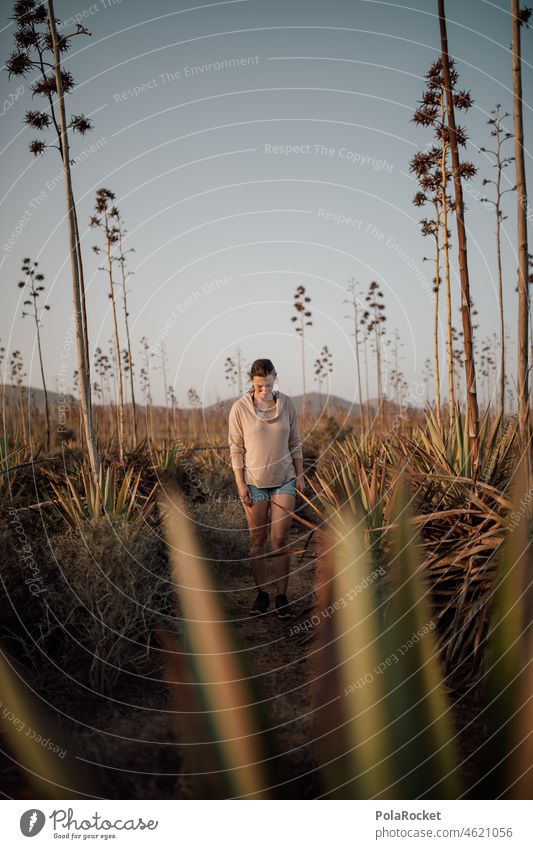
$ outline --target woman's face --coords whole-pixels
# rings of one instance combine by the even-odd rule
[[[270,400],[272,396],[272,392],[276,378],[276,374],[272,374],[265,377],[258,376],[254,376],[252,381],[254,390],[256,397],[266,400]]]

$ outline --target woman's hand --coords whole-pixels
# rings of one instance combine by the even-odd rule
[[[253,502],[253,498],[246,484],[243,483],[238,486],[239,497],[243,504],[251,505]]]
[[[305,491],[306,483],[304,474],[303,474],[296,476],[296,482],[295,484],[297,489],[301,492]]]

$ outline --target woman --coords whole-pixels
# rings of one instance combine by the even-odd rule
[[[290,554],[281,551],[287,546],[291,516],[287,511],[294,511],[296,490],[303,492],[305,484],[303,472],[303,455],[295,407],[290,397],[279,391],[273,392],[277,374],[270,359],[257,359],[252,365],[249,375],[252,387],[232,405],[229,416],[229,438],[230,454],[238,492],[246,514],[250,535],[250,553],[253,575],[258,593],[250,611],[252,615],[265,614],[270,604],[266,575],[266,546],[268,534],[268,516],[270,508],[272,553],[276,552],[274,563],[276,589],[275,608],[278,617],[285,619],[293,616],[287,597],[290,562]]]

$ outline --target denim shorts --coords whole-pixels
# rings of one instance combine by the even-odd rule
[[[273,494],[288,494],[296,496],[296,490],[295,486],[296,478],[294,477],[288,481],[278,486],[260,488],[250,484],[247,485],[254,501],[265,500],[269,500]]]

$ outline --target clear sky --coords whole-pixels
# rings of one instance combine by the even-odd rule
[[[192,385],[206,404],[232,394],[224,376],[224,361],[240,346],[246,364],[258,357],[271,357],[278,369],[280,389],[292,395],[301,392],[300,341],[290,320],[295,287],[304,284],[311,299],[312,323],[306,338],[307,387],[313,389],[313,362],[324,344],[333,353],[332,393],[356,399],[353,345],[345,289],[353,277],[363,293],[374,278],[384,290],[389,339],[397,327],[403,341],[401,367],[408,381],[421,381],[425,359],[432,356],[433,298],[431,293],[432,265],[421,258],[434,255],[432,244],[421,236],[418,220],[425,214],[410,203],[417,187],[408,169],[413,153],[431,141],[431,132],[410,122],[423,88],[423,75],[438,53],[439,37],[436,1],[412,0],[407,4],[369,0],[231,0],[213,3],[127,0],[55,0],[56,15],[70,32],[75,14],[93,35],[74,39],[65,64],[78,83],[67,99],[67,113],[91,116],[95,130],[72,138],[72,156],[80,159],[73,172],[87,279],[91,348],[108,349],[112,328],[106,278],[91,247],[98,236],[88,225],[98,187],[114,190],[128,231],[130,310],[138,375],[141,336],[156,345],[167,333],[168,377],[182,406]],[[41,386],[33,329],[28,317],[22,321],[19,281],[22,257],[39,260],[51,309],[44,317],[43,335],[47,380],[53,390],[67,352],[72,305],[60,156],[55,148],[34,160],[27,144],[40,134],[22,124],[26,109],[42,107],[21,78],[9,78],[5,70],[0,79],[3,120],[0,264],[2,276],[1,345],[22,350],[31,385]],[[446,0],[449,46],[464,86],[476,101],[464,119],[471,140],[464,155],[480,168],[466,193],[472,295],[478,310],[479,341],[498,330],[493,213],[480,203],[483,177],[495,176],[490,163],[476,148],[490,142],[486,121],[497,102],[512,114],[509,2]],[[503,236],[506,318],[513,347],[509,359],[515,366],[516,311],[515,194],[506,194]],[[533,193],[531,159],[533,75],[533,31],[523,30],[523,85],[527,175]],[[0,42],[3,63],[12,51],[13,27],[6,2]],[[455,224],[453,220],[453,321],[459,329],[459,281],[455,269]],[[162,376],[156,371],[154,401],[163,401]],[[69,378],[76,366],[73,346],[67,361]],[[445,323],[441,312],[441,346],[444,353]],[[504,178],[512,186],[513,170]]]

